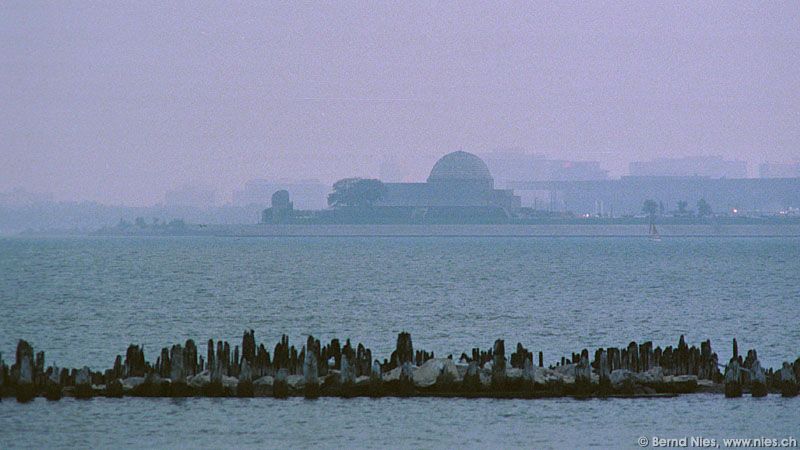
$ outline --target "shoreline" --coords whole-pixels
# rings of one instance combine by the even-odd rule
[[[287,224],[215,225],[188,225],[184,230],[121,230],[107,229],[85,234],[91,236],[194,236],[237,237],[540,237],[547,238],[570,237],[648,237],[648,225],[644,224],[596,224],[467,224],[463,225],[379,224],[315,225]],[[800,237],[800,224],[659,224],[659,232],[662,238],[680,237]],[[26,236],[36,236],[32,233]]]

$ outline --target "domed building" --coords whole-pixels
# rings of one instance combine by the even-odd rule
[[[501,208],[507,215],[520,206],[520,197],[515,195],[512,190],[502,190],[494,189],[494,180],[486,164],[476,155],[462,151],[457,151],[445,155],[435,163],[425,183],[386,183],[386,195],[379,205],[384,206],[426,208],[436,207],[441,208]]]
[[[494,185],[494,181],[488,168],[484,161],[473,154],[462,151],[457,151],[448,154],[439,159],[433,167],[427,180],[428,183],[449,183],[453,182],[481,184],[489,189],[493,189]]]

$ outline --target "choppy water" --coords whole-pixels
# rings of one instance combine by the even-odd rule
[[[759,399],[748,397],[730,400],[706,394],[669,399],[623,399],[579,401],[568,399],[526,400],[454,399],[300,399],[277,400],[269,398],[239,399],[95,399],[88,401],[65,399],[57,403],[50,403],[43,399],[24,405],[8,402],[0,403],[0,422],[8,432],[0,433],[0,447],[49,448],[55,446],[75,448],[327,448],[332,449],[365,448],[637,448],[641,436],[666,438],[703,437],[720,441],[724,438],[798,438],[800,421],[797,417],[799,399],[786,399],[776,396]]]
[[[669,238],[657,244],[641,238],[364,237],[204,238],[132,238],[2,239],[0,243],[0,352],[12,356],[18,338],[25,338],[62,366],[110,367],[116,354],[123,353],[129,343],[143,343],[149,360],[163,347],[187,339],[224,338],[238,343],[244,328],[256,329],[256,338],[273,345],[284,331],[299,345],[307,332],[324,339],[349,337],[370,346],[377,357],[388,357],[399,330],[411,331],[415,347],[457,355],[477,345],[487,349],[497,337],[544,353],[546,363],[577,350],[647,340],[662,346],[675,343],[682,333],[690,344],[709,338],[722,361],[730,357],[730,339],[736,335],[742,349],[757,348],[764,364],[771,367],[800,354],[800,238]],[[653,402],[612,401],[370,400],[206,400],[124,400],[124,408],[112,400],[24,405],[0,403],[0,447],[5,447],[31,426],[42,426],[63,438],[31,444],[93,446],[150,446],[134,438],[143,433],[160,446],[289,446],[396,445],[446,447],[461,445],[535,446],[604,444],[629,445],[626,439],[652,433],[649,423],[658,422],[666,434],[724,430],[769,434],[799,434],[798,400],[780,400],[727,402],[717,397],[700,396]],[[222,427],[231,427],[228,441],[214,435]],[[177,430],[189,441],[174,441]],[[579,424],[582,433],[568,431]],[[84,426],[70,425],[82,418]]]

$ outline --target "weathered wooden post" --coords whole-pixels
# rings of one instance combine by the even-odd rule
[[[798,383],[792,367],[788,362],[783,362],[780,373],[781,385],[781,392],[783,397],[793,397],[798,395]]]
[[[121,382],[119,378],[114,378],[110,380],[107,380],[105,393],[106,397],[115,398],[122,398],[124,395],[124,390]]]
[[[346,397],[352,396],[354,388],[356,376],[356,362],[355,353],[351,346],[347,345],[342,349],[341,370],[339,376],[339,382],[342,395]]]
[[[610,372],[622,368],[622,357],[621,352],[619,348],[613,347],[615,348],[609,348]]]
[[[93,397],[93,390],[91,384],[91,378],[90,369],[85,366],[78,371],[75,380],[74,394],[75,398],[80,399],[87,399]]]
[[[611,371],[609,367],[608,355],[607,351],[601,349],[598,365],[599,383],[599,388],[602,393],[606,393],[611,391],[612,389],[610,378],[610,373]]]
[[[580,358],[575,368],[575,393],[579,396],[587,396],[591,394],[591,367],[589,363],[588,350],[584,349],[580,354]]]
[[[214,352],[215,346],[213,340],[209,339],[207,351],[207,363],[209,375],[209,382],[203,389],[205,396],[212,397],[219,397],[225,395],[224,387],[222,383],[223,369],[222,352],[223,348],[222,344],[218,340],[216,347],[218,353]]]
[[[401,370],[399,380],[399,395],[403,396],[407,396],[411,395],[414,391],[413,376],[413,370],[411,361],[406,361],[400,366]]]
[[[36,395],[33,376],[33,350],[29,343],[24,340],[19,340],[16,352],[16,364],[12,369],[12,373],[15,369],[18,374],[16,378],[16,400],[23,403],[33,400]]]
[[[341,368],[340,371],[339,382],[343,385],[354,384],[356,376],[356,356],[354,351],[348,340],[342,350]]]
[[[729,398],[740,397],[742,396],[741,374],[739,363],[737,358],[731,358],[725,370],[724,383],[725,396]]]
[[[160,358],[157,358],[156,367],[156,371],[161,378],[169,378],[171,370],[171,364],[169,355],[169,351],[166,347],[162,347]]]
[[[122,375],[126,378],[129,377],[144,377],[146,373],[146,367],[143,348],[136,345],[131,345],[127,348],[125,362],[123,369],[124,374]]]
[[[500,390],[506,387],[506,363],[504,345],[504,340],[498,338],[493,345],[493,355],[491,377],[491,385],[494,390]]]
[[[767,388],[766,375],[764,369],[761,367],[760,362],[757,358],[753,362],[751,368],[751,395],[754,397],[762,397],[767,396]]]
[[[680,375],[684,375],[688,374],[689,370],[689,358],[688,354],[689,352],[688,345],[686,344],[684,335],[681,335],[679,339],[678,348],[672,353],[675,358],[677,369],[675,374]]]
[[[62,398],[63,394],[63,390],[60,381],[60,372],[58,366],[54,366],[50,368],[50,372],[45,380],[45,398],[52,401],[58,400]]]
[[[482,387],[480,377],[480,368],[477,360],[473,360],[469,362],[469,364],[466,373],[463,378],[462,385],[465,391],[470,392],[476,392],[480,391]]]
[[[237,397],[253,397],[254,393],[254,389],[252,381],[252,370],[248,361],[249,360],[243,358],[240,368],[239,367],[238,382],[236,392]]]
[[[628,365],[628,369],[632,372],[636,372],[640,371],[639,364],[639,346],[635,341],[631,341],[627,349]]]
[[[7,376],[6,378],[7,369],[6,365],[2,357],[2,352],[0,352],[0,403],[4,395],[5,395],[5,391],[4,386],[7,382]]]
[[[370,397],[378,397],[384,394],[383,382],[382,377],[382,371],[380,362],[376,358],[372,364],[370,374],[369,388],[368,389]]]
[[[398,336],[396,345],[396,349],[393,356],[393,367],[401,367],[405,362],[413,363],[414,355],[413,345],[410,333],[406,332],[401,332]]]
[[[288,382],[288,377],[289,373],[287,368],[282,368],[277,371],[273,384],[273,396],[276,398],[287,398],[289,393]]]
[[[168,375],[171,381],[169,388],[171,397],[181,397],[188,396],[190,391],[186,383],[187,374],[184,364],[186,361],[185,349],[179,344],[172,346],[169,357],[170,363],[170,370]]]
[[[198,368],[197,347],[192,339],[188,339],[185,344],[184,355],[184,370],[187,376],[195,376],[198,372]]]
[[[535,370],[533,366],[533,355],[531,354],[523,360],[523,377],[525,387],[533,392],[535,385]]]
[[[303,372],[305,384],[304,389],[304,396],[307,398],[317,398],[319,395],[319,380],[318,375],[319,349],[316,342],[312,336],[308,336],[303,363]]]

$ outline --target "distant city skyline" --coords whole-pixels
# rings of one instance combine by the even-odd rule
[[[602,169],[603,165],[601,161],[583,160],[576,161],[550,158],[543,154],[516,149],[501,148],[480,154],[486,161],[499,186],[504,188],[507,183],[516,184],[529,181],[554,181],[611,180],[629,176],[696,176],[710,178],[775,178],[800,177],[800,160],[781,162],[766,162],[755,166],[743,161],[728,161],[717,155],[691,156],[676,158],[656,158],[651,160],[631,161],[626,172],[615,177]],[[237,206],[268,205],[272,194],[279,189],[289,189],[299,209],[320,209],[326,207],[325,198],[333,182],[341,178],[354,177],[378,178],[385,182],[424,182],[428,175],[427,171],[413,173],[406,168],[382,161],[375,170],[365,174],[344,174],[328,181],[314,178],[295,178],[284,176],[277,178],[256,177],[234,187],[232,191],[218,191],[208,184],[198,183],[183,183],[164,192],[151,203],[136,204],[118,203],[108,203],[94,199],[62,198],[53,192],[30,190],[22,186],[0,191],[0,203],[20,203],[66,201],[94,201],[108,205],[194,207],[203,208],[228,205]],[[699,163],[710,163],[709,167],[698,167]],[[545,172],[559,168],[550,176]],[[747,176],[737,176],[746,170]]]

